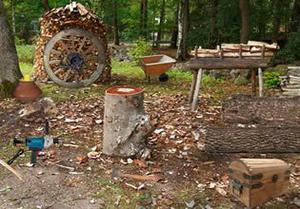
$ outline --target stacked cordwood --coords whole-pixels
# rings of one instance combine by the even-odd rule
[[[282,85],[283,95],[290,96],[300,96],[300,66],[290,66],[289,68],[288,66],[288,71],[287,76],[282,76]]]
[[[110,79],[111,71],[111,63],[110,63],[108,46],[106,38],[106,30],[103,22],[91,11],[86,8],[80,3],[73,2],[65,7],[55,8],[47,12],[41,17],[40,22],[40,34],[39,38],[37,42],[37,46],[35,56],[35,65],[36,71],[35,76],[37,80],[41,81],[45,81],[49,80],[48,76],[44,69],[43,54],[44,56],[44,49],[49,40],[56,34],[61,31],[72,28],[80,28],[89,31],[102,40],[105,45],[105,49],[107,56],[106,63],[106,67],[101,76],[98,80],[105,81]]]

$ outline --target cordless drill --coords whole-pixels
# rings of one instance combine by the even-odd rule
[[[31,159],[30,163],[34,166],[37,162],[37,156],[39,152],[46,148],[48,148],[52,146],[54,144],[58,144],[60,143],[60,139],[58,138],[54,138],[49,135],[49,123],[50,122],[46,121],[44,130],[45,134],[44,136],[34,136],[26,137],[25,141],[19,140],[15,138],[14,138],[13,142],[14,146],[16,146],[20,144],[24,144],[30,151],[31,149]],[[6,163],[9,164],[9,165],[13,163],[18,157],[24,153],[24,149],[22,148],[18,150],[18,151],[13,158],[12,158]]]

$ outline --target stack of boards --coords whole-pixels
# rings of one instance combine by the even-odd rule
[[[271,58],[275,55],[274,54],[278,48],[278,46],[276,43],[270,44],[263,42],[252,41],[248,41],[248,43],[246,44],[232,44],[224,43],[220,45],[217,46],[217,49],[203,49],[200,47],[196,47],[195,50],[191,51],[191,54],[197,58]]]
[[[283,95],[288,96],[300,96],[300,66],[290,66],[292,67],[288,67],[288,72],[287,76],[283,76],[281,77],[282,81],[282,85]]]

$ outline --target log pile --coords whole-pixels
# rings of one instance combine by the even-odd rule
[[[224,43],[218,46],[217,45],[217,49],[204,49],[196,47],[196,49],[191,52],[191,55],[195,56],[197,58],[251,58],[270,58],[274,56],[274,54],[278,48],[278,46],[276,43],[270,44],[262,42],[252,41],[248,41],[248,43],[246,44],[230,44]]]
[[[280,77],[282,78],[282,87],[283,95],[288,96],[300,96],[300,66],[294,66],[288,68],[288,72],[287,76]]]
[[[80,28],[88,31],[92,33],[98,37],[105,45],[105,50],[107,55],[106,60],[106,67],[101,76],[99,80],[105,81],[110,79],[111,71],[111,65],[109,56],[109,52],[106,37],[106,30],[104,25],[102,21],[91,11],[86,8],[80,3],[73,2],[65,7],[55,8],[47,12],[41,17],[40,22],[40,34],[39,38],[37,42],[37,46],[35,56],[35,65],[36,71],[35,76],[37,80],[41,81],[45,81],[49,80],[48,76],[44,69],[44,64],[43,60],[44,50],[45,46],[54,35],[63,30],[74,28]]]
[[[262,98],[255,98],[253,97],[240,95],[230,99],[223,104],[222,117],[222,121],[218,125],[208,127],[206,131],[205,146],[205,150],[209,152],[226,153],[245,153],[249,152],[254,153],[281,153],[300,152],[300,97],[288,98],[270,98],[266,97]]]

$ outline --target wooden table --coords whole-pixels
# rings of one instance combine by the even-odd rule
[[[192,106],[192,111],[197,110],[198,98],[200,91],[203,74],[203,70],[224,69],[251,69],[252,73],[251,79],[252,81],[252,91],[253,95],[256,95],[257,84],[256,86],[257,80],[256,75],[258,69],[259,85],[259,96],[262,97],[263,95],[263,80],[262,69],[266,68],[268,67],[269,59],[259,58],[201,58],[197,57],[199,58],[194,58],[187,62],[187,68],[193,71],[193,78],[190,91],[189,98],[189,102]]]

